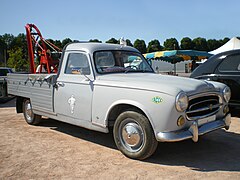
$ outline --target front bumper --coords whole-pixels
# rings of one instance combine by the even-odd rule
[[[212,131],[222,128],[224,128],[228,129],[230,125],[231,121],[231,114],[227,114],[223,119],[219,119],[215,121],[210,122],[202,125],[198,127],[198,125],[197,121],[193,121],[193,122],[189,129],[183,131],[165,132],[161,132],[157,133],[157,140],[161,142],[172,142],[181,141],[187,139],[191,139],[195,142],[199,141],[198,140],[198,136],[201,135],[205,134]]]

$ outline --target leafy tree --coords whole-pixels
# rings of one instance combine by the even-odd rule
[[[133,47],[133,45],[129,39],[124,40],[126,41],[127,46],[129,46]],[[117,43],[115,44],[120,44],[120,38]]]
[[[129,39],[126,39],[127,46],[129,46],[133,47],[133,45]]]
[[[166,41],[164,43],[164,49],[167,50],[178,50],[179,48],[179,44],[177,40],[175,39],[177,38],[169,38],[171,39],[166,39]]]
[[[90,39],[89,42],[94,42],[101,43],[103,42],[97,39]]]
[[[193,49],[193,45],[194,47],[192,40],[188,37],[184,37],[183,39],[182,37],[180,48],[181,46],[181,49],[185,50],[189,50]]]
[[[12,41],[14,40],[14,36],[11,34],[9,34],[5,33],[5,34],[1,36],[1,38],[5,43],[7,46],[6,48],[9,49],[13,48],[12,47]]]
[[[4,35],[0,37],[1,41],[0,46],[0,52],[1,54],[4,53],[4,55],[2,55],[1,59],[5,58],[5,51],[6,53],[7,62],[10,57],[9,52],[17,48],[20,48],[21,50],[21,58],[26,59],[27,61],[28,57],[27,46],[26,38],[25,34],[21,33],[18,36],[14,37],[13,35],[9,34],[4,34]]]
[[[9,55],[9,58],[7,62],[7,66],[13,68],[15,68],[16,71],[28,71],[29,69],[29,61],[22,57],[24,56],[22,51],[21,47],[17,47],[8,51]]]
[[[26,60],[28,60],[28,53],[27,44],[26,35],[22,33],[20,33],[16,38],[15,36],[13,40],[12,41],[11,46],[12,46],[10,50],[15,49],[19,47],[21,47],[22,53],[22,58]]]
[[[2,38],[2,36],[0,36],[0,64],[1,62],[0,66],[4,66],[5,58],[5,53],[7,45],[6,44]]]
[[[62,48],[62,44],[60,40],[55,40],[54,43],[54,45],[58,47],[58,48]]]
[[[211,51],[216,49],[220,47],[221,45],[219,41],[215,39],[210,39],[208,40],[207,41],[208,51]]]
[[[118,40],[114,39],[116,38],[112,38],[107,41],[105,42],[108,43],[115,44],[119,44]]]
[[[62,40],[62,48],[67,44],[73,42],[70,38],[66,38]]]
[[[54,46],[50,45],[52,44],[59,48],[61,49],[62,48],[62,44],[60,40],[47,39],[47,41],[51,43],[51,44],[47,44],[47,49],[52,50],[50,51],[54,51],[55,47],[54,49]]]
[[[0,61],[3,61],[1,62],[5,61],[5,57],[7,60],[9,56],[8,54],[8,50],[11,49],[12,45],[12,40],[13,42],[14,36],[11,34],[9,34],[5,33],[4,35],[0,36]]]
[[[148,53],[157,51],[161,51],[163,48],[160,44],[160,42],[159,41],[155,39],[155,40],[150,41],[148,44],[147,51]]]
[[[226,38],[219,40],[220,46],[224,45],[226,43],[230,40],[228,37],[224,37]]]
[[[195,50],[204,51],[208,51],[208,49],[207,42],[205,38],[198,37],[198,38],[193,39],[193,43],[194,45],[193,49]]]
[[[134,46],[135,48],[139,50],[142,54],[145,53],[146,53],[146,45],[144,40],[137,39],[136,41],[135,39]]]

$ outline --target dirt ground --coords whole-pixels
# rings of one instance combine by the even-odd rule
[[[16,114],[14,106],[14,100],[4,104],[0,104],[0,179],[155,179],[228,179],[240,179],[240,118],[232,118],[232,125],[228,131],[221,129],[201,137],[199,143],[194,143],[190,140],[176,143],[160,143],[156,152],[152,157],[144,161],[138,161],[127,158],[120,153],[116,148],[111,134],[105,134],[88,130],[78,127],[52,120],[46,119],[38,126],[31,126],[26,123],[22,114]]]

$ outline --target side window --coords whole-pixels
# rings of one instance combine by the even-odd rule
[[[81,53],[71,53],[68,55],[67,64],[67,65],[65,69],[65,74],[79,74],[90,75],[90,68],[87,56],[85,54]]]
[[[235,72],[240,71],[240,54],[235,55],[227,56],[222,62],[219,66],[218,68],[220,72]]]

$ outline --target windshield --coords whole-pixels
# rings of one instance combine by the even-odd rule
[[[94,53],[94,61],[96,68],[97,72],[101,74],[112,73],[118,73],[137,72],[154,72],[150,65],[147,62],[140,54],[134,52],[120,51],[99,51]]]

